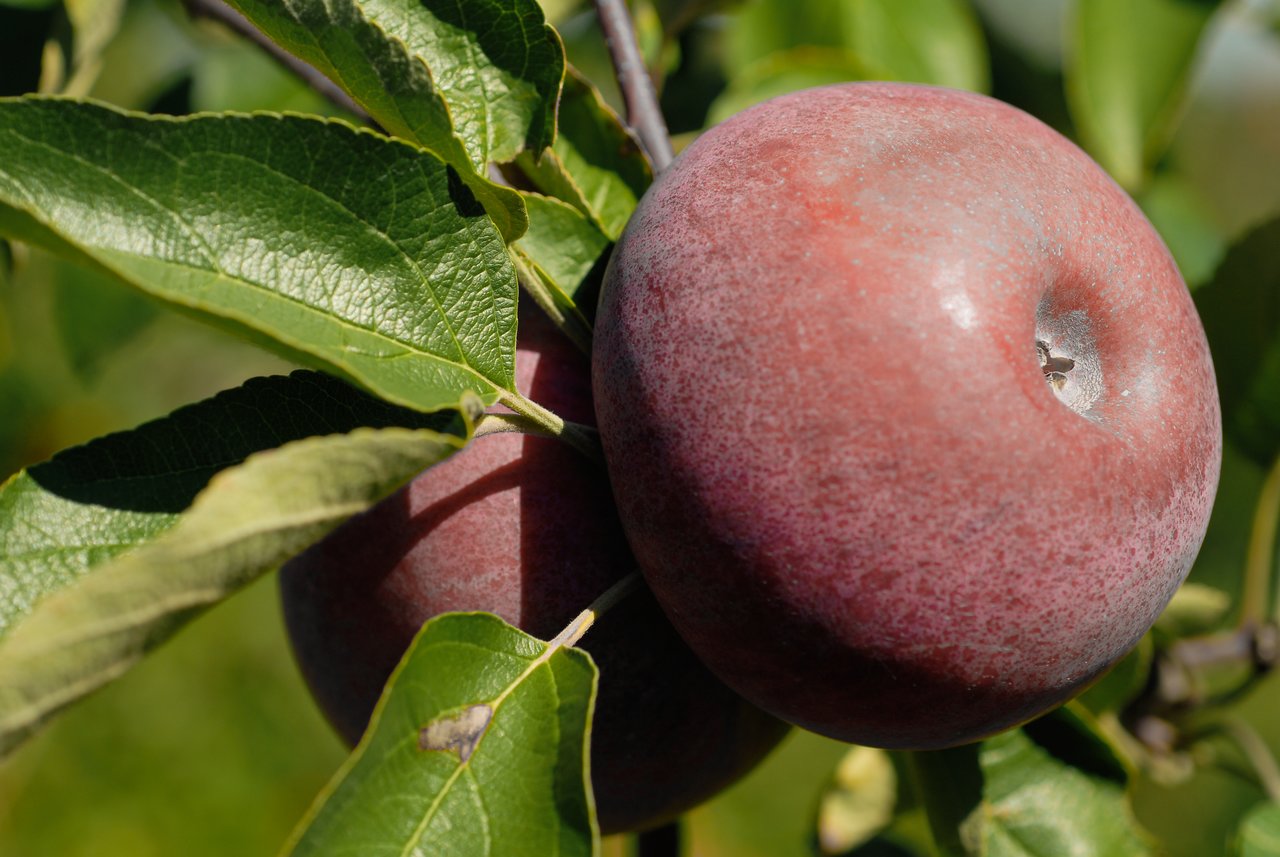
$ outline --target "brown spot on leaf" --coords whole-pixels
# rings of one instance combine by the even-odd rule
[[[492,716],[492,709],[486,704],[477,704],[466,708],[456,714],[438,719],[428,724],[419,731],[419,749],[426,751],[456,752],[461,762],[467,761],[486,730]]]

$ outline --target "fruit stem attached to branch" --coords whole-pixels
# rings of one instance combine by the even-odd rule
[[[603,466],[604,462],[598,431],[590,426],[567,421],[533,401],[517,393],[505,390],[500,393],[498,402],[516,413],[512,414],[487,414],[476,424],[475,435],[515,431],[556,438],[565,441],[598,465]]]
[[[647,154],[655,173],[660,173],[670,164],[674,156],[669,134],[658,101],[654,87],[639,49],[632,21],[624,0],[596,0],[596,11],[614,67],[615,73],[625,104],[627,124],[634,130]]]
[[[641,577],[639,572],[633,572],[616,583],[598,597],[549,643],[553,646],[574,646],[591,627],[597,619],[641,586]]]

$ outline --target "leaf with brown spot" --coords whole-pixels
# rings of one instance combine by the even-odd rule
[[[303,820],[286,852],[296,856],[358,854],[370,856],[415,854],[486,855],[536,854],[551,857],[590,857],[598,852],[598,835],[589,798],[587,767],[588,727],[595,697],[596,669],[584,651],[535,639],[489,614],[445,614],[427,623],[392,677],[364,738]]]

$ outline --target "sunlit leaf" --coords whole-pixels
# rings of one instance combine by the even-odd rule
[[[1086,149],[1126,188],[1135,189],[1143,184],[1151,167],[1164,151],[1186,95],[1192,64],[1214,4],[1181,0],[1078,0],[1072,7],[1067,72],[1067,91],[1072,114]]]
[[[96,566],[148,541],[170,527],[218,471],[243,462],[249,455],[307,437],[348,432],[360,427],[402,427],[461,431],[455,412],[428,414],[392,406],[335,379],[315,372],[299,371],[290,375],[256,379],[131,430],[109,435],[68,450],[10,479],[0,491],[0,638],[43,597],[64,587]]]
[[[556,199],[528,193],[525,197],[530,217],[530,230],[514,245],[563,298],[567,305],[572,306],[578,290],[610,244],[601,231],[575,208]]]
[[[966,821],[962,834],[970,853],[993,857],[1064,857],[1085,853],[1102,857],[1136,857],[1152,853],[1151,843],[1134,818],[1125,794],[1125,771],[1102,735],[1093,733],[1084,719],[1065,711],[983,742],[978,755],[984,784],[982,804]]]
[[[104,50],[118,30],[126,5],[124,0],[64,0],[64,5],[72,30],[73,50],[69,60],[67,78],[58,91],[69,96],[83,96],[88,94],[102,67]]]
[[[854,52],[864,64],[877,70],[881,78],[938,85],[985,92],[990,86],[986,48],[980,27],[969,5],[961,0],[855,0],[843,6],[844,46]]]
[[[290,852],[296,857],[330,855],[455,855],[459,857],[527,854],[587,857],[597,852],[586,774],[588,725],[595,694],[596,669],[583,651],[539,641],[487,614],[447,614],[427,622],[393,676],[363,740],[300,826]]]
[[[467,424],[459,435],[426,428],[359,428],[346,434],[306,437],[320,423],[376,422],[410,415],[342,394],[331,381],[296,375],[294,383],[264,382],[176,413],[174,417],[73,450],[7,484],[0,496],[8,632],[0,641],[0,753],[7,752],[61,708],[124,672],[194,615],[295,554],[347,518],[378,501],[426,467],[450,455],[466,442]],[[192,448],[205,418],[216,420],[203,433],[229,438],[206,451]],[[243,456],[275,435],[305,437],[267,451]],[[229,417],[244,420],[243,438],[227,427]],[[244,462],[212,474],[220,465],[233,464],[238,455]],[[323,400],[324,392],[340,393],[331,403]],[[192,495],[190,509],[176,514]],[[279,409],[254,412],[258,405]]]
[[[1237,847],[1236,854],[1240,857],[1280,857],[1280,803],[1267,802],[1250,811],[1241,823],[1237,836]]]
[[[891,760],[885,751],[867,747],[854,747],[847,752],[837,767],[832,782],[821,798],[818,816],[818,841],[823,854],[842,854],[866,842],[886,827],[893,818],[897,796],[897,777]]]
[[[743,70],[711,106],[707,124],[716,124],[753,105],[774,97],[808,88],[858,80],[874,79],[878,75],[852,52],[841,48],[809,47],[794,48],[774,53]]]
[[[465,7],[475,17],[462,21],[464,6],[447,2],[412,3],[402,0],[368,3],[357,0],[304,0],[286,5],[263,0],[232,0],[232,5],[277,42],[330,77],[390,133],[425,146],[452,166],[489,212],[508,241],[520,236],[527,223],[518,195],[486,178],[489,160],[508,160],[526,144],[536,151],[551,142],[556,94],[564,65],[560,44],[532,0],[492,0]]]
[[[1137,200],[1168,246],[1188,286],[1194,290],[1210,278],[1226,250],[1225,230],[1213,218],[1207,202],[1183,176],[1165,173],[1155,176],[1144,188]]]
[[[976,745],[912,754],[912,761],[935,840],[942,854],[980,857],[1070,857],[1084,853],[1101,857],[1136,857],[1152,853],[1147,834],[1137,825],[1125,792],[1129,774],[1126,763],[1093,719],[1082,708],[1061,708],[1021,728],[1003,733]]]
[[[541,191],[571,204],[587,215],[610,240],[616,240],[652,179],[649,165],[635,140],[589,82],[571,71],[566,78],[559,110],[558,133],[554,147],[537,161],[528,152],[518,159],[519,166]]]
[[[726,34],[725,59],[731,81],[740,72],[776,52],[804,46],[844,48],[844,10],[839,0],[815,0],[801,4],[754,2],[744,4],[733,13],[731,26]]]
[[[62,99],[0,100],[0,232],[9,232],[79,261],[88,262],[164,301],[269,344],[281,353],[342,374],[392,402],[428,410],[449,406],[470,389],[490,403],[513,385],[516,281],[503,239],[456,171],[428,153],[337,122],[292,116],[202,116],[185,119],[152,118]]]

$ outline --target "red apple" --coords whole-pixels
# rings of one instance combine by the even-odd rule
[[[348,743],[358,742],[385,682],[423,622],[448,611],[490,611],[541,639],[551,638],[606,589],[636,568],[619,525],[603,469],[560,441],[502,433],[483,437],[285,566],[280,576],[286,622],[299,664],[318,702]],[[601,673],[591,749],[592,781],[603,832],[640,829],[663,822],[711,796],[755,765],[779,741],[786,727],[748,704],[709,674],[681,641],[648,591],[630,595],[597,622],[580,644],[594,656]],[[516,377],[521,391],[568,419],[593,423],[588,362],[537,313],[522,318]]]
[[[1191,300],[1166,248],[1134,203],[1079,148],[1017,109],[975,94],[898,84],[847,84],[787,95],[750,109],[703,135],[649,190],[616,249],[601,296],[593,368],[599,426],[624,526],[647,579],[679,631],[717,675],[763,708],[803,727],[846,741],[895,748],[937,748],[969,742],[1030,719],[1076,694],[1137,642],[1185,577],[1201,543],[1216,488],[1221,450],[1220,418],[1210,354]]]

